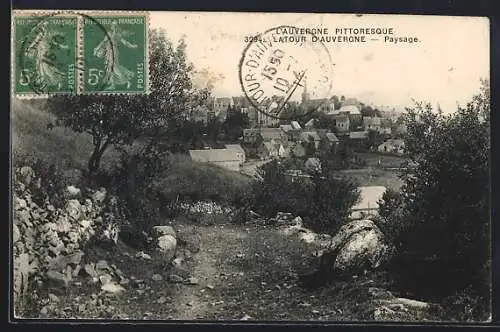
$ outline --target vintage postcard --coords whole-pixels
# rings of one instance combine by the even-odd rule
[[[481,17],[288,13],[99,11],[22,11],[12,13],[11,85],[12,185],[12,317],[16,319],[63,319],[191,321],[386,322],[487,322],[491,320],[490,146],[489,20]]]

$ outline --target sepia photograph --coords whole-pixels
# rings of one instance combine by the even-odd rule
[[[490,21],[485,17],[366,14],[80,10],[13,10],[11,16],[10,108],[11,162],[10,186],[11,212],[11,318],[17,320],[71,320],[235,322],[315,322],[484,323],[492,320],[490,160]]]

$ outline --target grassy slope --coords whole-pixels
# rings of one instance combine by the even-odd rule
[[[61,169],[67,171],[74,169],[85,170],[87,166],[87,162],[93,148],[91,136],[84,133],[78,134],[68,128],[58,127],[48,130],[47,125],[56,119],[53,115],[39,109],[24,101],[14,100],[11,117],[12,121],[12,150],[14,154],[14,160],[17,155],[27,155],[55,164]],[[186,156],[172,156],[170,161],[172,166],[165,178],[159,179],[158,183],[170,193],[194,190],[202,184],[207,192],[221,183],[227,186],[244,186],[248,181],[247,177],[235,172],[228,171],[212,165],[203,165],[194,163]],[[103,154],[102,167],[108,169],[115,165],[118,159],[118,152],[111,147]]]
[[[93,149],[92,140],[91,136],[85,133],[79,134],[68,128],[56,127],[51,130],[47,130],[47,125],[55,120],[55,117],[49,113],[38,109],[26,102],[18,100],[14,100],[11,114],[12,134],[12,150],[15,156],[18,154],[27,155],[53,163],[65,170],[72,169],[84,170],[87,166],[87,161]],[[103,156],[103,164],[106,165],[112,163],[117,154],[111,149]]]

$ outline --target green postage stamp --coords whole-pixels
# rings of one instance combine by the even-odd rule
[[[147,21],[145,15],[116,15],[83,17],[83,59],[85,59],[85,68],[83,78],[83,93],[147,93],[147,84],[146,69],[148,60],[147,43]]]
[[[97,11],[77,12],[64,11],[60,12],[17,11],[13,13],[12,56],[12,93],[19,97],[35,98],[55,94],[145,94],[149,92],[149,64],[148,44],[149,22],[147,13],[137,12],[101,12]]]
[[[13,73],[13,82],[15,95],[42,95],[52,93],[77,93],[77,70],[76,66],[77,58],[77,15],[52,15],[48,16],[34,15],[20,15],[13,18],[14,31],[13,35],[14,39],[12,46],[14,50],[13,59],[14,66]]]

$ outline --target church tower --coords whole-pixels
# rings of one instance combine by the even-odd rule
[[[307,91],[307,81],[305,77],[304,78],[304,90],[302,94],[302,103],[304,103],[310,100],[310,97],[308,92]]]

